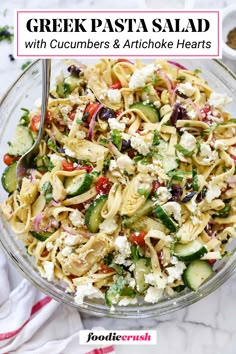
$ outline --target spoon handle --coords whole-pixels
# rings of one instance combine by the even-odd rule
[[[41,141],[44,131],[44,124],[46,117],[48,103],[48,99],[50,88],[51,65],[51,59],[43,59],[42,62],[42,99],[41,112],[41,116],[39,130],[37,138],[37,141]]]

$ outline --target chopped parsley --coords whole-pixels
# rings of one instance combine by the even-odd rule
[[[120,151],[122,147],[122,138],[119,130],[117,129],[113,129],[111,133],[111,138],[112,142],[118,149]]]
[[[183,155],[187,157],[191,157],[194,153],[194,151],[190,151],[186,149],[182,146],[180,144],[176,144],[175,146],[176,150],[180,152]]]
[[[159,134],[157,130],[155,128],[154,132],[154,136],[153,139],[152,146],[156,146],[160,144]]]
[[[138,194],[139,194],[145,197],[146,198],[148,198],[149,194],[149,191],[144,189],[139,189],[137,190]]]

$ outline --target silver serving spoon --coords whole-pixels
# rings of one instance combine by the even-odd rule
[[[31,149],[26,152],[20,159],[17,164],[17,168],[16,172],[17,178],[17,185],[19,189],[22,183],[22,179],[26,176],[29,169],[32,168],[33,159],[37,154],[39,150],[39,145],[44,133],[45,126],[44,124],[46,116],[48,102],[48,98],[50,89],[51,64],[51,63],[51,59],[42,59],[42,94],[41,115],[40,124],[38,134],[36,139]]]

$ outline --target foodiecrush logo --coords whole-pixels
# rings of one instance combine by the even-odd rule
[[[124,345],[135,345],[140,344],[147,345],[152,344],[150,345],[156,344],[156,331],[152,330],[138,330],[140,331],[132,330],[108,331],[106,330],[81,330],[80,333],[80,344],[95,345],[93,344],[105,345],[109,344]]]

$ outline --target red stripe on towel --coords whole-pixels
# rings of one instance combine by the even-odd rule
[[[108,347],[101,348],[97,349],[94,349],[91,351],[84,353],[87,354],[105,354],[113,352],[115,352],[114,346],[110,346]]]
[[[8,332],[4,333],[0,333],[0,341],[8,339],[18,334],[26,325],[30,320],[32,316],[36,313],[42,308],[46,305],[52,300],[50,297],[46,296],[46,297],[37,302],[35,305],[33,305],[29,319],[19,328],[13,331]]]

